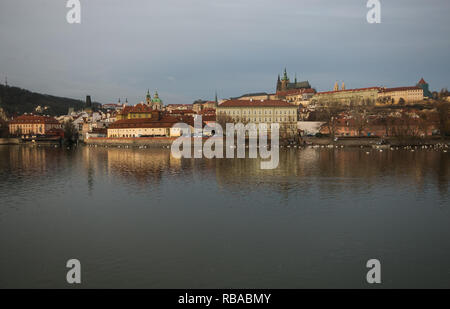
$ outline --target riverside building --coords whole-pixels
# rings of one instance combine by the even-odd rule
[[[216,121],[223,126],[226,123],[241,123],[246,124],[251,123],[258,124],[263,123],[267,124],[269,129],[271,123],[280,123],[280,133],[282,137],[291,137],[297,134],[297,106],[287,102],[279,100],[228,100],[219,105],[216,110]]]
[[[21,115],[9,122],[9,130],[10,134],[17,135],[43,135],[48,134],[51,130],[61,129],[61,125],[55,118],[47,116],[29,115]]]

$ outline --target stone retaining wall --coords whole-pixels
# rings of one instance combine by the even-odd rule
[[[18,138],[0,138],[0,145],[17,145],[21,143],[21,140]]]

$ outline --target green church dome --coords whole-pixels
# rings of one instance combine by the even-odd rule
[[[162,103],[162,101],[159,97],[158,92],[156,91],[152,100],[153,103]]]

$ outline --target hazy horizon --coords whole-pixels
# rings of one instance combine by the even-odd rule
[[[67,24],[66,19],[66,1],[44,0],[3,0],[0,4],[0,79],[3,84],[6,74],[9,84],[37,92],[84,100],[88,93],[95,102],[115,103],[119,98],[133,104],[143,101],[148,88],[153,95],[156,89],[165,104],[191,103],[196,99],[213,99],[216,90],[220,99],[252,92],[274,92],[277,75],[286,67],[291,78],[297,74],[298,80],[307,80],[319,91],[331,90],[336,81],[345,82],[347,88],[378,86],[413,86],[423,77],[434,91],[449,86],[450,62],[448,58],[450,43],[448,39],[450,2],[443,0],[422,1],[416,0],[382,1],[382,24],[367,24],[366,19],[366,0],[329,1],[319,0],[294,1],[254,0],[236,1],[203,0],[185,1],[180,0],[152,1],[135,0],[131,3],[119,0],[103,1],[95,0],[81,1],[81,24]]]

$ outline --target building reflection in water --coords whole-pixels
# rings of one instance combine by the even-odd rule
[[[349,193],[357,193],[365,190],[387,179],[391,179],[391,183],[398,183],[407,186],[413,186],[418,192],[423,191],[427,184],[435,182],[441,194],[448,194],[449,158],[447,154],[439,151],[419,151],[413,152],[401,150],[380,152],[373,150],[369,150],[351,149],[328,149],[280,150],[280,163],[277,169],[269,170],[260,170],[260,159],[177,159],[171,156],[170,149],[115,149],[90,149],[98,156],[104,157],[107,162],[108,173],[113,176],[117,176],[143,184],[158,184],[166,177],[176,176],[184,181],[190,182],[205,179],[215,181],[221,189],[233,191],[251,191],[258,187],[262,188],[266,187],[287,195],[293,191],[309,192],[314,189],[321,194],[331,195],[344,190]]]
[[[86,176],[89,193],[94,190],[95,182],[114,180],[137,185],[144,187],[150,185],[157,187],[164,181],[191,182],[201,181],[216,182],[220,189],[235,192],[244,192],[260,188],[275,190],[287,196],[292,192],[316,192],[320,194],[331,195],[344,191],[350,194],[361,192],[381,183],[388,183],[412,187],[419,193],[434,185],[442,195],[448,195],[449,169],[449,154],[440,151],[428,150],[410,151],[400,150],[379,152],[374,150],[356,149],[280,149],[280,163],[277,169],[269,170],[260,170],[260,159],[177,159],[172,156],[169,148],[150,149],[97,148],[83,147],[73,150],[50,147],[10,146],[0,146],[0,167],[4,181],[15,175],[14,181],[19,182],[25,179],[39,181],[44,178],[60,177],[64,174],[80,172]]]
[[[363,191],[375,184],[379,184],[384,179],[394,179],[393,183],[415,186],[417,190],[422,191],[425,185],[431,182],[436,182],[442,194],[448,194],[449,158],[446,153],[435,151],[417,151],[413,152],[400,150],[379,152],[374,150],[346,149],[315,149],[310,148],[302,150],[281,150],[279,168],[272,170],[260,170],[259,165],[259,160],[237,159],[217,160],[216,169],[217,181],[222,187],[235,186],[241,190],[246,188],[250,190],[256,186],[266,186],[287,193],[294,190],[310,191],[313,186],[317,186],[320,194],[333,194],[344,190],[349,193]]]

